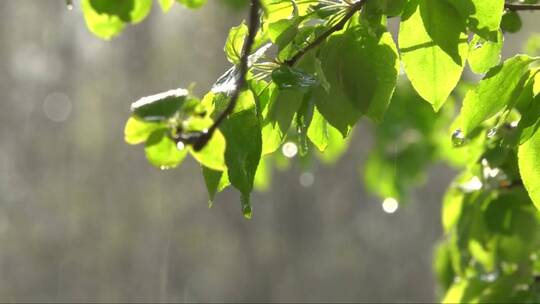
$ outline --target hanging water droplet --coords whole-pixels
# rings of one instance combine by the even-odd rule
[[[177,144],[177,149],[181,151],[185,149],[185,144],[181,141],[180,140]]]
[[[292,158],[296,156],[298,152],[298,147],[295,143],[291,142],[288,142],[283,145],[282,150],[283,155],[288,158]]]
[[[168,170],[172,168],[169,166],[162,165],[161,167],[160,165],[160,170]]]
[[[498,130],[496,129],[498,128],[491,128],[490,130],[489,128],[487,135],[486,134],[487,138],[492,138],[497,135]]]
[[[512,128],[516,128],[518,126],[519,122],[520,121],[513,121],[510,123],[510,127]]]
[[[453,146],[457,147],[462,146],[465,142],[465,136],[461,129],[457,129],[457,130],[453,132],[452,137],[452,142]]]
[[[66,3],[66,5],[67,9],[71,11],[72,9],[73,11],[73,5],[72,0],[67,0]]]

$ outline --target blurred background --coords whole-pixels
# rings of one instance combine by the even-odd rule
[[[432,247],[441,238],[440,217],[440,200],[454,173],[446,167],[432,167],[428,184],[413,193],[412,201],[390,214],[383,212],[380,200],[365,193],[360,173],[373,142],[369,123],[360,123],[347,154],[334,166],[315,165],[308,173],[313,174],[313,183],[301,183],[300,178],[304,172],[297,163],[288,172],[277,172],[269,191],[253,195],[254,219],[246,220],[241,216],[238,193],[230,189],[217,196],[213,209],[208,209],[206,189],[198,166],[192,159],[173,171],[159,171],[146,162],[142,146],[132,147],[123,143],[123,128],[131,103],[142,96],[196,83],[195,92],[202,94],[229,67],[221,50],[229,28],[244,19],[244,13],[227,9],[214,0],[201,10],[190,11],[178,6],[164,16],[157,6],[143,24],[128,27],[122,35],[107,43],[96,38],[87,31],[77,2],[74,11],[68,11],[63,1],[1,0],[0,8],[0,302],[69,302],[74,301],[97,302],[206,302],[210,301],[243,302],[263,301],[372,302],[404,301],[431,302],[437,299],[437,290],[431,267]],[[507,56],[520,50],[526,37],[540,26],[539,16],[524,12],[524,28],[519,34],[506,36],[505,51]]]

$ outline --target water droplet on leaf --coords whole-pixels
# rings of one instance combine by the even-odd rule
[[[470,193],[482,189],[483,185],[483,184],[477,176],[473,176],[469,181],[463,184],[459,185],[459,188],[466,193]]]
[[[465,142],[465,136],[461,129],[457,129],[459,130],[454,131],[452,135],[452,143],[454,147],[458,147],[463,145]]]
[[[177,149],[181,151],[185,149],[185,144],[181,141],[180,140],[177,144]]]
[[[492,138],[497,135],[498,130],[496,129],[498,128],[493,128],[489,129],[489,130],[486,136],[488,137],[486,138]]]

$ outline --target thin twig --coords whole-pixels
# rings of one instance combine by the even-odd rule
[[[362,8],[366,0],[360,0],[352,4],[345,16],[336,24],[325,32],[315,40],[297,53],[291,58],[285,61],[285,64],[289,66],[294,66],[298,60],[302,58],[306,53],[315,48],[326,41],[327,38],[334,33],[342,29],[345,25],[354,15],[357,12]]]
[[[540,10],[540,5],[530,4],[521,4],[505,3],[505,8],[512,11],[533,11]]]
[[[231,95],[230,101],[226,108],[216,119],[210,128],[205,132],[193,134],[186,138],[181,136],[176,140],[186,143],[192,144],[195,151],[203,149],[223,121],[233,112],[238,100],[240,94],[247,84],[248,60],[252,50],[256,35],[260,25],[260,15],[261,5],[259,0],[251,0],[251,6],[248,24],[248,33],[244,42],[242,54],[239,66],[240,75],[237,81],[235,89]]]

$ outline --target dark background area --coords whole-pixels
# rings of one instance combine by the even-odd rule
[[[358,126],[349,151],[335,166],[316,165],[310,171],[316,177],[313,186],[303,187],[298,180],[303,171],[297,163],[288,172],[277,172],[269,192],[253,194],[254,218],[246,221],[241,215],[238,194],[230,189],[219,195],[212,209],[208,209],[206,189],[198,166],[192,159],[173,171],[159,171],[147,163],[141,146],[133,147],[123,143],[123,128],[131,102],[142,96],[196,83],[196,92],[204,93],[219,75],[229,67],[221,50],[229,28],[242,20],[244,14],[226,9],[213,0],[202,10],[190,11],[177,6],[165,16],[157,7],[142,24],[130,27],[119,37],[105,43],[88,33],[78,5],[70,12],[62,1],[1,0],[0,9],[0,302],[40,301],[84,301],[88,302],[145,301],[434,301],[437,296],[431,265],[432,248],[442,234],[440,226],[440,199],[453,174],[448,168],[433,168],[427,185],[414,192],[413,199],[394,214],[383,213],[380,199],[365,193],[360,174],[366,156],[373,144],[370,123],[364,122]],[[512,54],[521,49],[524,40],[540,23],[537,16],[525,12],[524,31],[506,38],[505,54]]]

